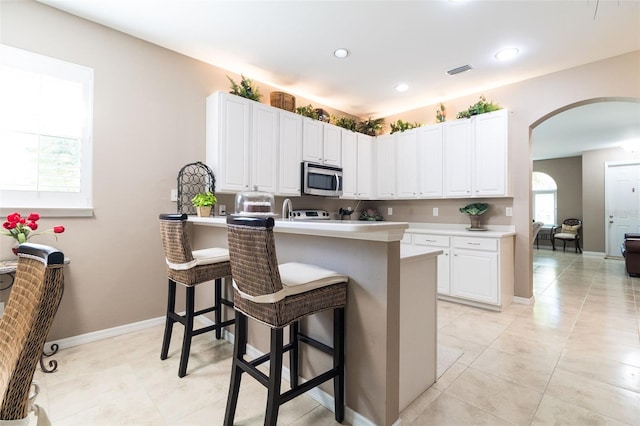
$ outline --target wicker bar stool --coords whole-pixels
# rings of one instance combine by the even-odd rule
[[[315,266],[297,263],[277,264],[273,232],[274,220],[270,218],[231,217],[227,218],[229,251],[234,283],[234,296],[236,316],[235,338],[232,371],[224,424],[230,426],[234,420],[242,373],[248,373],[269,390],[264,425],[276,425],[279,406],[326,381],[333,379],[336,422],[342,422],[344,418],[344,348],[345,310],[348,276]],[[299,361],[299,345],[302,342],[333,356],[333,368],[301,384],[298,379]],[[333,309],[333,348],[300,332],[299,321],[313,313]],[[247,341],[247,317],[267,325],[270,329],[270,352],[253,360],[245,360]],[[291,389],[281,394],[281,383],[283,356],[284,352],[289,352]],[[283,345],[283,328],[290,324],[289,344]],[[267,360],[270,364],[268,376],[256,368]]]
[[[222,321],[222,305],[233,307],[233,302],[222,297],[222,278],[231,276],[231,271],[228,250],[221,248],[211,248],[192,251],[186,230],[187,214],[161,214],[159,217],[162,240],[167,264],[168,286],[168,298],[164,336],[162,345],[161,356],[162,361],[167,358],[174,323],[178,322],[185,327],[178,375],[183,378],[186,374],[191,342],[193,337],[214,330],[217,339],[221,339],[223,328],[234,323],[234,319]],[[195,312],[195,286],[201,283],[215,280],[214,297],[214,305]],[[184,316],[175,312],[176,282],[184,285],[186,289],[186,311]],[[194,317],[214,311],[215,324],[194,330]]]
[[[35,369],[40,359],[44,344],[63,294],[64,284],[63,268],[64,254],[52,247],[36,244],[24,243],[19,246],[18,253],[19,258],[14,282],[5,311],[0,319],[0,425],[29,424],[28,413],[33,410],[38,418],[38,425],[50,424],[45,411],[33,403],[40,387],[33,380]],[[31,386],[35,387],[35,395],[29,397]]]

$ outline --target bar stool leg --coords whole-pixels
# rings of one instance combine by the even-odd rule
[[[283,346],[283,328],[271,328],[271,339],[269,376],[267,405],[264,425],[276,426],[280,403],[281,382],[282,370]]]
[[[167,359],[172,333],[173,325],[176,321],[171,317],[170,313],[175,313],[176,283],[176,282],[168,278],[168,297],[164,336],[162,346],[160,359],[163,360]]]
[[[290,324],[290,344],[292,345],[292,349],[289,351],[290,363],[290,383],[292,389],[298,386],[299,368],[299,342],[298,338],[299,330],[299,321]]]
[[[338,373],[334,380],[335,419],[339,424],[344,420],[345,408],[345,397],[344,390],[345,382],[344,359],[344,355],[345,329],[344,325],[345,321],[345,315],[344,308],[338,308],[334,310],[334,337],[333,360],[333,364]]]
[[[221,294],[221,284],[222,280],[219,278],[215,280],[214,293],[215,291],[214,300],[214,316],[215,324],[219,326],[215,329],[215,333],[216,339],[220,340],[222,337],[222,328],[220,325],[222,321]]]
[[[186,301],[185,326],[182,350],[179,368],[179,377],[184,377],[186,373],[191,343],[193,335],[194,316],[195,306],[195,286],[186,286]]]
[[[237,361],[242,359],[246,353],[247,333],[247,316],[236,310],[235,319],[235,336],[233,360],[230,384],[225,414],[224,426],[233,426],[239,393],[241,380],[241,376],[243,372]]]

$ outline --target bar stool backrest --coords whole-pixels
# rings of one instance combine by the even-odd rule
[[[193,256],[189,239],[186,231],[187,221],[187,214],[159,214],[162,241],[166,259],[173,264],[184,264],[193,261]]]
[[[233,279],[238,290],[251,296],[258,296],[276,293],[283,288],[278,267],[273,230],[274,222],[273,218],[258,218],[229,216],[227,220],[228,228],[228,245]]]
[[[28,416],[28,397],[36,366],[39,361],[45,341],[62,297],[64,285],[63,269],[64,259],[63,253],[51,247],[37,244],[24,243],[19,246],[18,253],[19,258],[14,282],[5,311],[0,319],[0,420],[21,420]]]

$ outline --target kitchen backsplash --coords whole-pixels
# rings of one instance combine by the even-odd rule
[[[482,223],[489,225],[512,225],[511,217],[506,216],[506,207],[512,207],[513,202],[512,198],[460,199],[397,200],[350,200],[334,199],[325,197],[303,196],[290,198],[294,209],[323,209],[331,212],[334,218],[339,219],[338,209],[350,207],[355,210],[352,219],[357,219],[361,210],[368,208],[375,208],[387,221],[398,221],[432,223],[469,224],[469,219],[467,215],[459,212],[458,209],[470,203],[483,202],[490,204],[490,210],[483,215]],[[227,213],[234,213],[235,196],[228,194],[216,194],[218,198],[218,204],[215,208],[215,216],[218,216],[218,206],[222,204],[226,206]],[[275,197],[276,214],[280,214],[284,197]],[[438,216],[433,215],[433,208],[438,208]],[[392,208],[392,215],[388,215],[388,208]]]

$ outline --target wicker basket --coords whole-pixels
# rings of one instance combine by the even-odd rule
[[[270,92],[270,102],[271,106],[272,106],[292,112],[295,112],[295,97],[289,94],[282,92]]]

